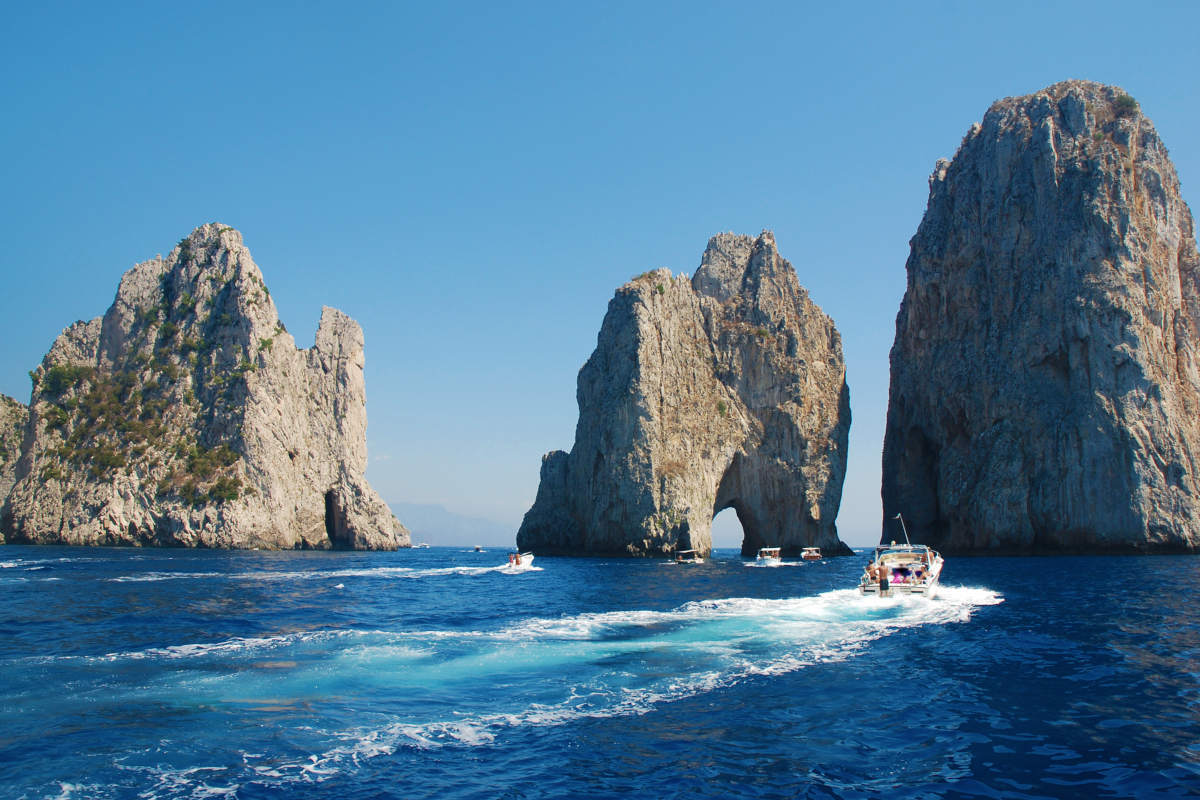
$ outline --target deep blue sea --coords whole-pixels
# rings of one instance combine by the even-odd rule
[[[637,798],[1179,797],[1200,795],[1200,557],[950,558],[936,599],[863,599],[853,589],[866,556],[759,568],[729,550],[698,566],[651,560],[537,558],[531,570],[509,571],[502,549],[437,548],[386,553],[277,553],[5,546],[0,555],[0,798]]]

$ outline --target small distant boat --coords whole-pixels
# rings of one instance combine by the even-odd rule
[[[807,561],[814,561],[821,560],[822,556],[819,547],[803,547],[801,554],[801,559]]]
[[[430,544],[425,542],[413,545],[413,549],[430,549]]]
[[[508,567],[513,568],[526,568],[532,565],[535,555],[531,552],[524,553],[518,552],[516,553],[510,553],[508,559]]]
[[[484,552],[483,548],[479,545],[475,545],[473,549],[474,549],[474,552]]]
[[[756,558],[757,563],[763,565],[773,565],[782,563],[781,552],[781,547],[764,547],[759,549]]]
[[[859,583],[860,594],[871,594],[881,597],[891,596],[897,594],[935,596],[945,559],[936,551],[926,545],[909,543],[907,533],[902,518],[898,514],[906,540],[905,544],[898,544],[893,540],[890,544],[876,546],[872,560],[865,567]]]
[[[678,551],[675,556],[676,563],[703,563],[704,559],[697,550],[690,549]]]

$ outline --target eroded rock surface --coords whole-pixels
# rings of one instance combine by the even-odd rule
[[[1115,87],[1070,80],[1029,96],[999,100],[967,134],[953,161],[940,161],[930,179],[929,203],[907,262],[908,287],[898,316],[883,463],[884,520],[902,511],[914,538],[952,552],[1196,550],[1200,542],[1200,388],[1196,360],[1200,299],[1195,228],[1166,149],[1135,101]],[[884,540],[899,535],[885,527]]]
[[[357,323],[337,310],[324,308],[313,348],[301,351],[280,321],[260,272],[236,230],[211,223],[195,230],[167,256],[138,264],[124,275],[113,304],[103,318],[76,323],[63,332],[34,374],[30,424],[1,523],[9,542],[224,547],[390,549],[408,545],[408,534],[363,477],[367,463],[363,333]]]
[[[15,482],[15,472],[28,419],[28,408],[14,399],[0,394],[0,508]],[[0,542],[4,542],[3,533],[0,530]]]
[[[773,236],[765,231],[758,239],[725,233],[711,238],[700,267],[691,280],[662,269],[643,274],[619,289],[609,305],[595,351],[579,373],[577,395],[580,411],[572,452],[555,451],[544,456],[537,498],[518,531],[518,547],[536,552],[577,554],[664,555],[687,549],[711,551],[711,519],[723,509],[734,507],[744,529],[743,553],[778,544],[789,555],[814,544],[830,554],[847,551],[836,535],[835,521],[845,470],[849,407],[840,337],[831,320],[808,298],[791,265],[778,254]]]

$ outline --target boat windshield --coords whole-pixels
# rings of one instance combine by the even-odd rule
[[[883,545],[875,548],[875,561],[886,560],[926,560],[938,557],[937,552],[925,545]]]

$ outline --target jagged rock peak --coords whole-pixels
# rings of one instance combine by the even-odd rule
[[[32,376],[34,380],[27,437],[0,523],[10,542],[293,548],[392,548],[408,545],[408,534],[362,476],[366,466],[363,334],[356,322],[340,312],[325,307],[312,349],[300,350],[280,320],[262,275],[235,229],[214,223],[196,229],[164,257],[137,264],[122,276],[114,302],[103,317],[67,327]]]
[[[518,531],[518,546],[538,551],[571,554],[667,555],[685,549],[710,551],[712,517],[726,508],[734,507],[744,530],[743,553],[778,545],[790,554],[813,544],[830,553],[849,552],[837,538],[835,520],[844,478],[849,409],[840,338],[831,320],[807,297],[791,265],[778,254],[773,235],[765,230],[758,238],[723,233],[710,239],[700,266],[691,281],[664,268],[641,274],[617,290],[599,332],[597,348],[579,372],[577,392],[580,414],[572,452],[555,451],[544,456],[537,498]]]
[[[1195,357],[1200,320],[1199,269],[1192,215],[1181,197],[1178,177],[1153,126],[1134,99],[1117,87],[1068,80],[1027,96],[1000,100],[969,130],[953,161],[939,161],[930,179],[929,203],[907,259],[908,285],[897,320],[883,461],[884,539],[896,538],[885,521],[902,511],[915,537],[952,552],[1195,551],[1200,545],[1200,385]]]

